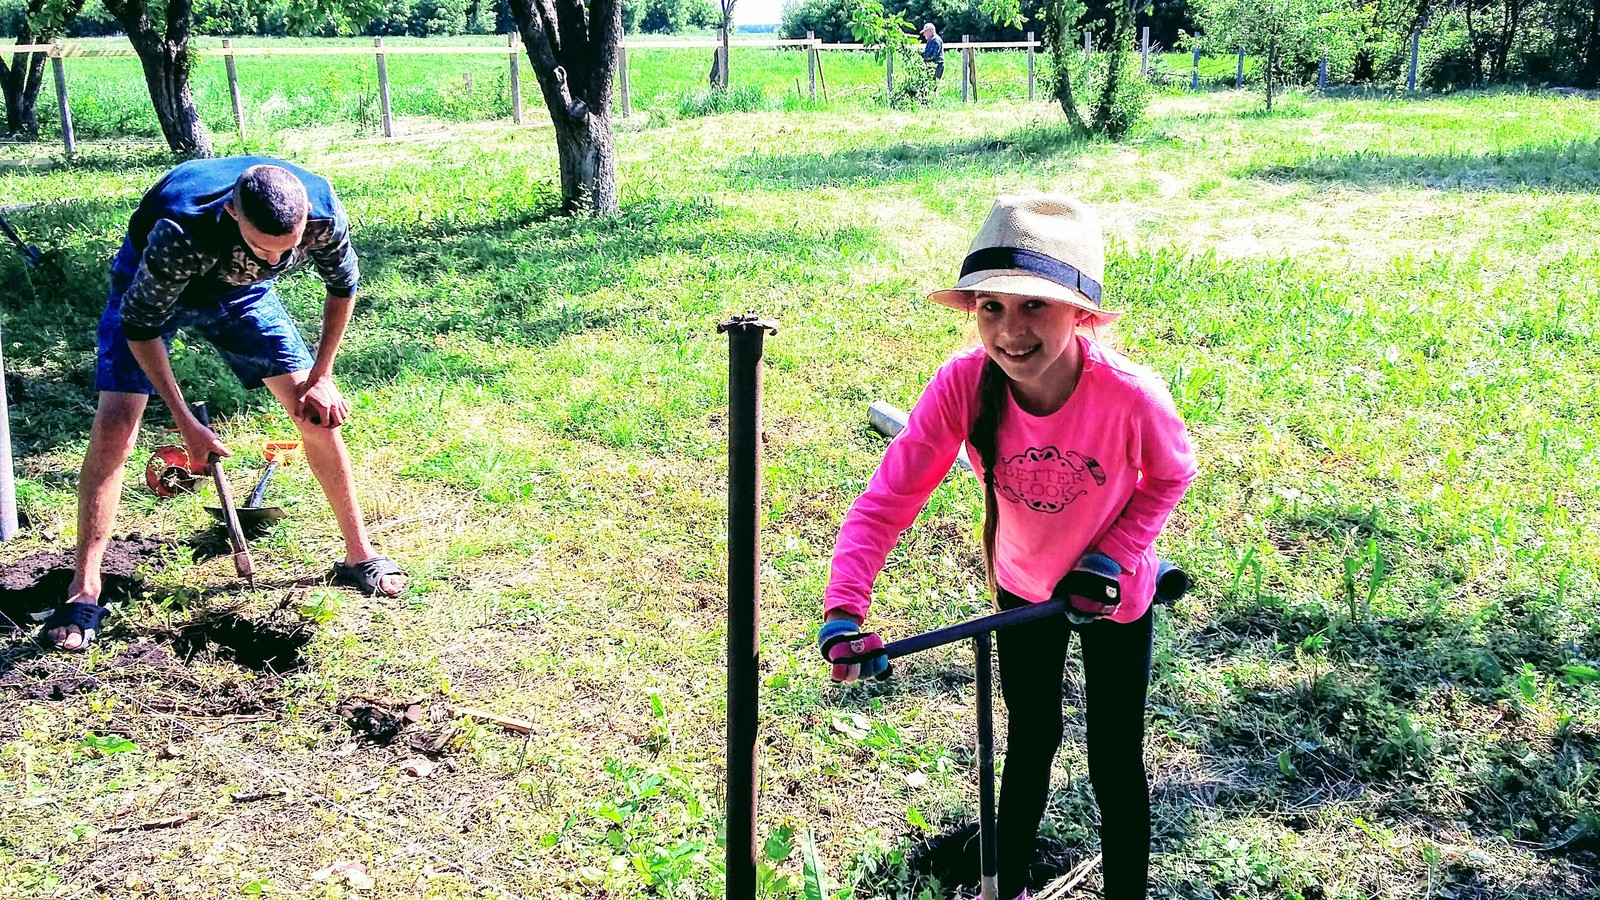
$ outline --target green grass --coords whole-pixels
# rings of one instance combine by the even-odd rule
[[[277,581],[320,573],[339,541],[309,472],[291,467],[273,489],[292,517],[257,553],[271,585],[240,592],[219,558],[153,575],[151,598],[120,613],[88,666],[120,690],[217,737],[204,742],[106,689],[35,703],[0,685],[0,893],[24,896],[125,895],[140,885],[200,896],[341,896],[308,875],[341,858],[367,862],[379,897],[478,897],[468,879],[404,846],[413,840],[524,897],[720,896],[726,355],[715,322],[753,308],[782,322],[766,354],[762,835],[810,828],[830,874],[859,897],[916,896],[907,843],[973,817],[971,660],[959,649],[912,662],[889,684],[839,690],[828,683],[812,646],[833,536],[884,447],[864,426],[871,399],[909,405],[938,363],[970,338],[970,324],[920,297],[949,278],[995,193],[1034,187],[1076,192],[1106,217],[1117,344],[1165,375],[1199,447],[1203,472],[1160,544],[1200,579],[1196,593],[1159,619],[1147,754],[1156,797],[1155,897],[1594,897],[1596,855],[1539,850],[1600,829],[1600,688],[1584,668],[1600,667],[1596,305],[1600,113],[1580,99],[1492,93],[1421,102],[1291,95],[1268,117],[1253,93],[1158,97],[1149,122],[1121,145],[1068,140],[1051,105],[1006,101],[929,115],[845,106],[707,116],[621,132],[623,213],[597,224],[558,219],[549,133],[401,118],[402,140],[377,142],[342,125],[273,133],[248,145],[329,173],[347,201],[363,258],[364,297],[338,368],[357,410],[348,432],[376,536],[417,578],[410,602],[381,602]],[[148,145],[89,141],[73,165],[0,171],[11,220],[52,259],[34,274],[0,256],[13,422],[29,533],[0,559],[71,541],[75,475],[89,424],[93,323],[105,295],[105,267],[137,195],[170,161]],[[886,635],[902,636],[983,610],[976,484],[950,478],[879,578],[875,619]],[[309,667],[278,682],[211,658],[159,670],[114,665],[127,643],[236,606],[245,615],[310,621]],[[421,781],[396,774],[407,751],[354,744],[333,709],[353,693],[483,707],[535,722],[534,740],[461,722],[443,770]],[[291,428],[263,397],[242,392],[203,346],[177,362],[187,390],[216,402],[244,478],[257,440]],[[1096,847],[1079,709],[1073,709],[1046,827],[1073,862]],[[208,526],[201,496],[157,504],[130,474],[121,529],[181,538]],[[280,786],[260,765],[293,777],[404,837],[307,799],[230,805],[218,797]],[[12,653],[7,668],[25,684],[69,676],[69,660]],[[305,328],[316,327],[318,284],[299,275],[282,291]],[[228,722],[197,697],[256,698],[265,720]],[[106,827],[190,810],[202,816],[178,828],[112,834]],[[675,108],[703,61],[687,56],[683,83],[651,89]],[[158,409],[135,457],[161,442]]]

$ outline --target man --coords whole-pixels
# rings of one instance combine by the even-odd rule
[[[923,60],[932,65],[935,80],[941,80],[944,73],[944,46],[942,40],[938,35],[933,23],[929,22],[922,25],[921,36],[924,45],[921,52]]]
[[[108,304],[99,324],[96,380],[99,402],[80,479],[75,573],[66,602],[44,623],[46,638],[59,649],[78,650],[90,645],[103,618],[101,568],[120,496],[122,478],[149,395],[159,394],[171,410],[192,467],[199,470],[212,455],[227,457],[231,452],[191,412],[174,377],[169,358],[170,341],[179,327],[207,338],[247,388],[267,387],[290,415],[301,433],[306,459],[330,503],[344,539],[345,559],[334,566],[334,583],[392,597],[404,590],[406,577],[399,567],[373,549],[355,498],[350,460],[339,430],[351,412],[331,374],[334,360],[353,309],[359,273],[342,205],[325,179],[281,161],[257,157],[187,161],[168,172],[141,200],[112,268]],[[311,260],[327,289],[316,356],[312,354],[272,287],[276,279]]]

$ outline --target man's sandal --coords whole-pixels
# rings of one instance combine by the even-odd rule
[[[108,607],[92,602],[70,602],[57,607],[44,622],[39,632],[39,638],[42,643],[56,650],[80,651],[86,649],[95,639],[100,625],[109,611]],[[74,626],[79,628],[83,641],[77,648],[69,648],[50,638],[49,634],[51,630],[64,626]]]
[[[341,561],[334,564],[331,580],[333,585],[353,588],[369,596],[382,595],[388,597],[397,596],[404,591],[404,587],[393,593],[384,592],[381,588],[382,579],[387,576],[395,575],[406,576],[405,572],[386,556],[378,556],[353,564],[348,564]]]

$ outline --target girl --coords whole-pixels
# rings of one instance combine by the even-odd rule
[[[1149,790],[1141,751],[1152,642],[1152,603],[1158,561],[1151,545],[1197,472],[1186,430],[1160,377],[1098,343],[1093,336],[1120,314],[1101,307],[1104,254],[1101,229],[1091,209],[1066,196],[1001,196],[972,244],[956,288],[934,293],[929,299],[976,315],[981,347],[958,354],[939,369],[843,525],[834,554],[820,641],[838,682],[879,675],[886,669],[879,638],[859,631],[869,608],[871,587],[891,548],[944,477],[965,440],[986,489],[984,541],[991,592],[1002,609],[1068,595],[1072,616],[997,633],[999,669],[1009,725],[998,815],[1000,897],[1025,898],[1037,829],[1047,802],[1051,765],[1062,738],[1062,680],[1069,635],[1078,632],[1084,666],[1089,770],[1099,809],[1106,900],[1145,897],[1150,839]]]

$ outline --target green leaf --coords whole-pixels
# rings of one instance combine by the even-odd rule
[[[921,813],[915,807],[907,806],[907,819],[909,823],[928,832],[932,832],[933,828]]]
[[[82,745],[87,749],[97,752],[102,755],[109,755],[137,750],[136,745],[126,737],[119,735],[98,736],[90,732],[85,735]]]
[[[1600,671],[1590,666],[1575,664],[1570,664],[1561,667],[1561,671],[1568,684],[1574,686],[1592,682],[1600,681]]]
[[[1293,777],[1296,771],[1292,761],[1291,751],[1284,750],[1277,756],[1278,767],[1282,775],[1286,777]]]
[[[818,857],[813,835],[809,829],[803,832],[802,845],[803,881],[803,900],[826,900],[825,877]]]
[[[770,833],[766,840],[764,850],[767,859],[773,862],[781,862],[789,858],[793,851],[793,843],[792,839],[794,831],[792,826],[782,826]]]

